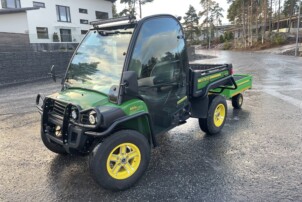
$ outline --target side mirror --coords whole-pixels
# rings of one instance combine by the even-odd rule
[[[56,76],[54,66],[53,64],[50,69],[50,73],[49,73],[52,78],[55,83],[56,81]]]
[[[135,71],[125,71],[124,73],[123,71],[121,86],[120,91],[121,89],[120,95],[121,93],[121,98],[122,98],[120,102],[121,103],[125,101],[130,100],[138,96],[138,77]]]
[[[127,71],[123,72],[122,82],[122,86],[124,86],[124,93],[128,95],[137,95],[138,93],[138,79],[137,75],[135,71]]]

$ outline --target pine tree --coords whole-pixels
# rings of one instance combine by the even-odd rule
[[[185,34],[189,44],[191,43],[192,44],[194,40],[194,36],[195,36],[200,33],[199,32],[198,26],[199,24],[199,17],[196,12],[195,8],[191,5],[190,4],[189,9],[185,14],[183,26],[184,26]]]
[[[289,33],[290,31],[292,18],[295,13],[296,10],[298,10],[298,0],[286,0],[284,1],[284,5],[283,14],[287,17],[289,17],[288,32]]]
[[[119,17],[119,14],[117,12],[115,3],[113,3],[112,6],[112,14],[113,18],[115,18]]]

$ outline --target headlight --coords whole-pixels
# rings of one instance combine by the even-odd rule
[[[62,137],[61,128],[60,126],[56,126],[55,129],[55,133],[56,137]]]
[[[89,114],[89,123],[93,125],[96,124],[97,120],[96,113],[95,111],[91,111]]]
[[[73,109],[71,113],[71,117],[75,120],[79,117],[78,116],[77,110]]]

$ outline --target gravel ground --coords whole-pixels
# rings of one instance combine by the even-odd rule
[[[197,120],[189,119],[188,123],[172,130],[158,138],[160,146],[152,151],[152,158],[146,173],[134,187],[122,192],[113,192],[102,189],[93,181],[89,173],[87,163],[87,157],[67,156],[60,156],[52,153],[43,146],[39,134],[39,124],[40,118],[34,105],[35,95],[39,92],[47,94],[60,90],[60,86],[50,81],[38,82],[15,86],[6,87],[0,89],[0,201],[178,201],[302,201],[302,132],[302,58],[261,53],[245,53],[222,51],[196,51],[202,55],[210,55],[216,58],[194,62],[205,63],[233,63],[236,73],[246,73],[254,75],[254,88],[244,94],[244,105],[242,110],[233,110],[229,102],[228,117],[223,131],[219,135],[209,136],[200,131]]]

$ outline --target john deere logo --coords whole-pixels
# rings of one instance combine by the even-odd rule
[[[140,108],[137,106],[132,106],[131,108],[130,106],[130,111],[132,112],[135,111],[136,111]]]

